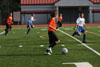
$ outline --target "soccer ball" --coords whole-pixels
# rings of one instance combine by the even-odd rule
[[[62,48],[62,52],[61,50],[62,54],[67,54],[68,53],[68,49],[66,48]]]

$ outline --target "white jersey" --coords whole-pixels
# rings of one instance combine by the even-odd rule
[[[34,21],[34,17],[32,16],[31,16],[28,21],[31,23]]]
[[[85,23],[85,18],[83,18],[79,17],[76,22],[78,26],[82,26],[82,28]]]

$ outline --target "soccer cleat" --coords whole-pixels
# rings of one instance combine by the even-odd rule
[[[49,52],[52,53],[52,49],[50,47]]]
[[[47,52],[48,52],[52,53],[52,49],[51,48],[47,48]]]
[[[82,41],[82,43],[88,43],[86,41]]]
[[[45,55],[51,55],[51,53],[49,52],[45,52]]]
[[[75,36],[75,33],[73,33],[72,36]]]
[[[74,36],[76,35],[76,32],[75,32],[71,35]]]

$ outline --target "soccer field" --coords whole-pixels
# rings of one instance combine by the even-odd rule
[[[56,33],[59,38],[61,41],[61,43],[57,45],[53,48],[53,52],[51,56],[45,55],[44,54],[45,51],[49,44],[48,37],[48,32],[47,27],[35,27],[33,30],[32,28],[29,35],[28,35],[24,33],[28,30],[25,28],[13,28],[13,31],[9,32],[7,36],[3,35],[0,35],[0,67],[78,67],[80,63],[80,67],[87,67],[84,65],[87,65],[89,67],[100,67],[100,56],[95,53],[89,49],[84,46],[80,43],[68,36],[58,31]],[[85,44],[90,47],[100,53],[100,26],[88,26],[87,37],[87,42],[89,43]],[[74,31],[72,26],[68,26],[60,28],[63,31],[71,35]],[[67,48],[68,50],[68,54],[64,55],[61,54],[61,49],[63,48]],[[75,36],[75,38],[80,39],[78,40],[82,41],[82,36]],[[4,28],[0,28],[0,32],[3,32],[4,30]],[[43,46],[41,48],[41,45],[45,45]],[[62,46],[63,45],[65,46]],[[89,66],[90,65],[92,66]]]

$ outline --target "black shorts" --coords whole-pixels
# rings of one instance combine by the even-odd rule
[[[62,22],[59,22],[58,20],[58,27],[62,27]]]
[[[50,31],[48,31],[49,41],[50,44],[54,44],[55,46],[56,42],[57,41],[59,40],[55,33],[56,32]]]
[[[6,22],[6,29],[11,29],[12,28],[11,24],[7,24]]]

